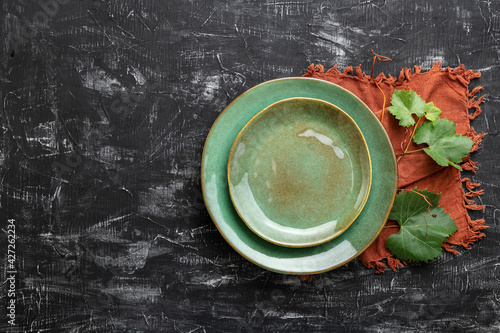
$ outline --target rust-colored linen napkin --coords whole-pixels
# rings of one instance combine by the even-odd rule
[[[482,87],[475,88],[469,92],[469,84],[472,79],[479,77],[481,73],[466,69],[462,65],[454,69],[447,68],[443,69],[440,62],[436,62],[428,72],[422,72],[421,67],[415,66],[413,70],[408,68],[401,70],[398,78],[381,74],[375,78],[387,99],[383,121],[383,125],[389,136],[398,159],[398,189],[404,190],[416,187],[420,190],[426,189],[441,193],[440,206],[455,220],[458,230],[444,244],[444,250],[457,254],[456,245],[466,248],[485,235],[480,231],[486,227],[483,219],[473,220],[469,217],[468,210],[482,210],[484,206],[476,204],[474,198],[484,192],[478,189],[479,184],[462,177],[458,169],[451,167],[441,167],[423,151],[402,156],[403,149],[407,144],[411,134],[409,130],[399,126],[399,121],[387,111],[392,94],[395,89],[413,90],[428,102],[432,102],[442,110],[441,118],[449,119],[457,124],[456,133],[470,137],[475,143],[471,151],[477,150],[485,133],[477,134],[470,125],[470,121],[481,113],[480,104],[485,96],[475,97]],[[327,71],[320,65],[312,64],[304,76],[323,79],[337,84],[347,89],[363,100],[380,120],[383,106],[383,96],[369,75],[364,74],[359,66],[353,71],[353,67],[347,67],[342,72],[338,70],[337,65]],[[372,268],[376,268],[378,272],[383,272],[387,266],[394,270],[406,264],[396,258],[386,249],[385,244],[388,236],[399,231],[397,223],[389,220],[386,226],[373,244],[362,254],[358,257],[365,266]],[[467,156],[461,165],[464,170],[476,172],[477,165]],[[410,150],[418,149],[419,147],[411,143]]]

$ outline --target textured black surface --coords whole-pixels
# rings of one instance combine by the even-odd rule
[[[403,332],[407,331],[500,332],[499,136],[500,1],[364,1],[152,0],[148,1],[46,0],[36,1],[10,0],[1,2],[0,206],[2,279],[10,277],[7,258],[8,218],[16,221],[16,326],[7,323],[9,281],[3,285],[0,326],[1,332],[304,332]],[[205,137],[220,111],[235,97],[255,84],[274,78],[302,75],[311,62],[342,67],[361,64],[365,72],[371,69],[371,49],[394,60],[377,64],[376,71],[397,75],[402,67],[418,65],[427,70],[438,60],[451,67],[462,64],[483,74],[471,84],[484,86],[487,95],[482,114],[472,122],[477,132],[488,132],[481,150],[471,156],[480,168],[476,175],[468,175],[486,191],[477,199],[487,207],[471,216],[486,219],[486,237],[458,256],[449,254],[427,265],[415,265],[377,275],[356,261],[304,283],[299,277],[270,273],[246,261],[223,240],[206,212],[200,190],[200,162]]]

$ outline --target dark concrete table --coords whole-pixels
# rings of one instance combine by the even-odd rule
[[[13,0],[1,2],[1,90],[0,197],[2,278],[6,279],[3,285],[0,331],[25,332],[362,332],[448,331],[453,332],[500,332],[500,303],[499,146],[498,127],[500,100],[498,73],[500,66],[500,1],[347,1],[171,0],[166,1],[54,0],[28,1]],[[372,60],[371,48],[394,61],[377,64],[376,71],[397,75],[402,67],[418,65],[427,71],[436,60],[452,67],[462,64],[483,74],[472,86],[482,85],[487,96],[482,113],[472,124],[478,132],[488,132],[481,150],[471,156],[481,169],[470,177],[486,191],[477,201],[487,207],[471,216],[487,219],[486,237],[458,255],[447,254],[430,263],[377,274],[356,262],[308,280],[268,272],[243,259],[221,237],[204,207],[200,189],[200,162],[205,137],[220,111],[241,92],[268,79],[302,75],[310,63],[343,67],[360,64],[369,73]],[[8,262],[8,232],[12,228],[16,233],[15,262]],[[15,313],[15,327],[7,323],[11,312]],[[14,312],[8,308],[11,300],[16,300]],[[16,296],[8,296],[10,285]],[[15,281],[10,279],[13,266]]]

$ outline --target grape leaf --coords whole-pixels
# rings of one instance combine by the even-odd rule
[[[389,112],[395,116],[400,122],[400,126],[409,127],[407,126],[415,125],[415,119],[413,118],[413,114],[420,118],[424,116],[427,120],[433,121],[439,118],[441,110],[435,106],[433,102],[425,103],[417,93],[411,90],[410,91],[402,90],[395,90],[391,98],[392,105],[388,108]]]
[[[430,121],[434,121],[439,118],[439,114],[440,115],[442,111],[439,108],[435,107],[433,102],[428,102],[430,103],[426,103],[424,112],[425,114],[426,119],[427,119]]]
[[[426,104],[417,93],[412,90],[407,91],[405,90],[395,90],[391,98],[391,105],[388,109],[390,113],[394,115],[399,121],[400,126],[409,127],[407,126],[415,125],[415,120],[413,117],[413,113],[419,117],[425,116],[424,115]]]
[[[442,208],[438,206],[440,194],[425,190],[419,191],[415,188],[409,191],[399,193],[396,197],[388,219],[396,220],[400,226],[400,232],[389,236],[386,242],[387,247],[393,255],[403,260],[410,260],[415,262],[428,261],[442,255],[442,243],[453,233],[458,230],[454,221]]]
[[[463,170],[455,163],[460,163],[465,156],[470,152],[474,142],[465,136],[455,134],[456,124],[453,122],[446,119],[437,119],[432,122],[424,122],[416,131],[414,138],[414,142],[418,144],[427,143],[429,147],[423,149],[424,151],[440,165],[445,166],[451,165],[460,170]]]

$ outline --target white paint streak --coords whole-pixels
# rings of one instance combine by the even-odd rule
[[[121,216],[117,217],[109,218],[103,221],[101,221],[90,227],[86,229],[86,232],[92,232],[101,229],[109,227],[112,223],[123,221],[127,219],[132,216],[134,215],[132,214],[128,214]]]
[[[132,66],[129,66],[127,69],[128,73],[130,73],[135,79],[137,83],[138,84],[142,86],[143,85],[146,83],[146,79],[142,73],[136,68]]]
[[[103,70],[95,67],[81,74],[82,82],[83,86],[89,89],[91,89],[110,96],[120,91],[122,86],[120,82],[116,79],[112,78]]]
[[[31,141],[38,142],[44,149],[44,151],[48,150],[56,152],[54,151],[58,148],[56,136],[57,130],[57,125],[55,121],[48,121],[50,122],[41,123],[37,126],[31,129],[30,133],[27,133],[26,140]],[[39,156],[43,156],[47,154],[39,154]]]
[[[138,241],[134,243],[130,243],[126,245],[126,252],[122,254],[117,255],[115,254],[102,256],[94,253],[93,256],[93,261],[98,265],[106,269],[118,268],[129,274],[133,274],[137,269],[141,269],[145,266],[147,257],[149,252],[150,242],[146,241]]]
[[[106,295],[110,295],[119,299],[123,299],[140,304],[150,302],[156,302],[161,296],[161,290],[159,285],[152,284],[149,282],[145,281],[138,280],[137,277],[120,276],[113,278],[112,282],[105,286],[98,286]],[[141,281],[140,286],[137,286],[138,282]]]
[[[194,87],[199,87],[199,91],[196,91],[196,98],[201,102],[207,103],[211,103],[219,93],[221,89],[221,80],[219,75],[205,75],[207,74],[200,71],[195,73],[194,72],[194,77],[191,82]]]
[[[441,60],[446,59],[446,56],[444,50],[440,49],[433,49],[430,53],[430,55],[425,56],[421,63],[423,68],[431,68],[434,64],[434,63],[438,61],[443,61]]]
[[[137,151],[119,147],[108,145],[104,145],[99,147],[96,147],[95,156],[99,161],[99,162],[107,164],[114,165],[118,162],[123,162],[125,161],[130,162],[134,162]]]
[[[183,189],[184,183],[180,181],[175,181],[167,185],[151,187],[144,192],[139,192],[139,214],[159,216],[165,217],[166,216],[172,216],[175,210],[172,210],[173,202],[175,198],[175,193]]]

